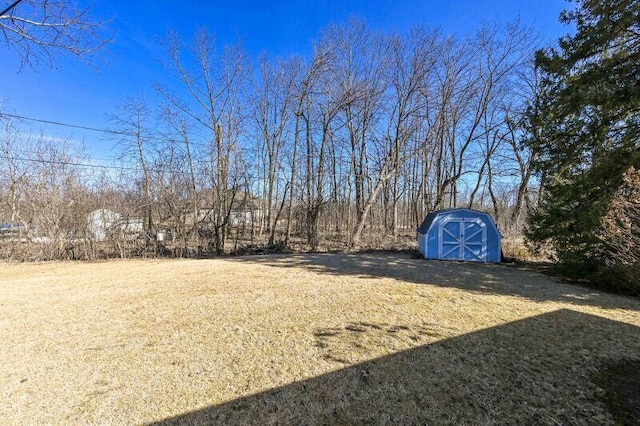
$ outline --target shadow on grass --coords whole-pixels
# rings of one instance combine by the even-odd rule
[[[415,424],[611,424],[607,401],[617,398],[614,387],[603,389],[599,387],[603,366],[613,363],[640,361],[640,328],[627,324],[569,310],[560,310],[437,342],[354,365],[316,377],[177,416],[153,424],[156,425],[203,424]],[[325,331],[319,330],[316,334],[327,350],[331,348],[332,340],[341,330]],[[368,325],[359,327],[360,332],[389,332]],[[640,419],[628,417],[631,425]],[[619,419],[619,413],[611,413]],[[635,390],[640,391],[636,382]]]
[[[285,268],[297,268],[301,267],[319,274],[328,274],[340,276],[353,276],[365,278],[390,278],[410,283],[435,285],[442,287],[449,287],[486,294],[493,294],[524,297],[534,301],[552,301],[609,308],[640,310],[640,300],[624,296],[613,295],[577,285],[564,283],[534,270],[523,266],[499,264],[464,262],[438,261],[412,258],[409,253],[379,252],[378,253],[340,254],[313,254],[291,255],[253,256],[231,258],[227,260],[247,263],[253,263]]]

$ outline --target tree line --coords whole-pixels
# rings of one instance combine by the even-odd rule
[[[54,258],[68,252],[73,245],[92,246],[87,214],[94,209],[109,207],[124,216],[144,219],[145,249],[157,251],[157,232],[162,228],[171,229],[171,247],[180,247],[175,253],[223,253],[230,250],[229,236],[287,246],[295,239],[305,250],[318,251],[328,240],[353,249],[382,243],[393,245],[404,235],[412,236],[427,212],[457,205],[491,211],[505,233],[520,233],[527,209],[536,197],[531,151],[524,144],[526,103],[535,95],[537,84],[532,58],[536,46],[529,30],[517,24],[482,26],[473,36],[457,37],[420,27],[403,34],[375,31],[362,21],[352,20],[345,24],[329,26],[320,34],[309,57],[277,58],[264,54],[252,58],[238,45],[218,45],[213,35],[204,30],[186,42],[173,32],[166,37],[167,81],[156,82],[154,93],[127,98],[110,116],[112,127],[108,142],[116,145],[121,169],[82,166],[91,159],[84,152],[45,136],[37,137],[36,149],[27,146],[20,123],[4,117],[0,215],[6,223],[19,223],[27,238],[44,237],[57,243]],[[242,230],[238,222],[238,211],[243,211]],[[50,191],[51,202],[40,191]],[[84,257],[96,252],[82,250]]]
[[[174,33],[166,37],[166,79],[155,83],[153,93],[127,98],[111,116],[112,128],[101,131],[118,147],[120,163],[97,164],[74,142],[32,133],[15,115],[1,114],[0,193],[0,250],[3,257],[48,259],[167,254],[182,256],[224,253],[255,244],[314,251],[333,248],[397,247],[415,238],[415,229],[428,211],[459,206],[491,211],[504,235],[524,235],[529,247],[550,257],[566,275],[589,280],[617,290],[637,293],[640,275],[639,122],[640,5],[637,0],[575,0],[575,7],[561,13],[561,22],[575,25],[575,34],[564,36],[556,46],[538,50],[531,30],[518,25],[484,25],[470,36],[458,37],[420,27],[402,34],[376,31],[357,20],[323,30],[309,55],[284,58],[248,55],[239,45],[220,45],[205,29],[186,42]],[[0,14],[4,40],[20,54],[24,64],[32,66],[60,51],[83,55],[102,47],[101,25],[57,2],[54,8],[38,9],[36,1],[14,2]],[[52,21],[66,35],[48,49],[50,32],[38,33],[38,22]]]
[[[186,42],[174,33],[166,36],[166,78],[154,84],[154,92],[126,99],[111,115],[112,128],[102,130],[120,154],[120,164],[96,164],[76,142],[33,133],[16,115],[3,113],[0,164],[0,247],[2,257],[47,259],[156,254],[193,255],[226,253],[249,243],[312,251],[334,248],[398,247],[415,236],[415,229],[428,211],[459,206],[491,211],[504,235],[523,235],[531,248],[550,257],[569,276],[587,279],[618,290],[636,292],[640,266],[638,210],[639,122],[640,5],[637,0],[578,0],[559,18],[577,29],[553,47],[537,50],[531,30],[518,25],[484,25],[470,36],[458,37],[420,27],[402,34],[377,31],[356,20],[326,28],[318,37],[309,55],[284,58],[248,55],[239,45],[220,45],[205,29]],[[89,19],[88,9],[70,9],[64,1],[40,8],[38,2],[25,0],[12,3],[0,13],[3,39],[29,67],[52,61],[59,51],[85,57],[104,46],[103,23]]]

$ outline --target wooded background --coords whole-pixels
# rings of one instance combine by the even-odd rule
[[[531,133],[526,116],[539,87],[533,59],[537,45],[532,30],[518,25],[484,25],[473,36],[462,38],[421,27],[403,34],[374,31],[363,22],[355,20],[325,28],[308,57],[273,58],[267,55],[248,56],[239,45],[218,46],[213,35],[203,30],[188,42],[171,33],[165,40],[167,63],[166,81],[156,82],[156,92],[124,99],[119,109],[110,113],[112,127],[96,135],[119,154],[116,162],[94,160],[78,142],[37,133],[37,123],[9,114],[1,115],[0,158],[0,221],[6,228],[0,237],[4,256],[51,259],[164,254],[183,256],[222,254],[254,243],[314,251],[332,248],[400,247],[415,239],[415,230],[429,211],[451,207],[467,207],[491,212],[504,236],[520,236],[527,209],[538,199],[539,183],[531,177],[535,157],[522,141]],[[88,214],[97,210],[116,212],[120,218],[106,242],[97,238]],[[143,223],[139,236],[123,231],[132,220]]]

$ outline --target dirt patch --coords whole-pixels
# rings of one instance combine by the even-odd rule
[[[536,272],[502,266],[427,261],[402,253],[287,255],[201,260],[141,260],[94,263],[3,264],[0,270],[0,402],[0,424],[122,424],[159,422],[192,424],[198,422],[295,424],[350,423],[440,423],[517,422],[604,424],[616,422],[604,401],[604,389],[593,380],[604,366],[625,360],[640,362],[640,301],[558,282]]]

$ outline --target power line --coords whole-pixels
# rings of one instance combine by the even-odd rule
[[[44,164],[62,166],[72,166],[97,169],[102,169],[124,171],[142,171],[142,167],[120,166],[115,166],[96,164],[65,160],[59,160],[39,159],[11,156],[11,157],[1,154],[0,155],[0,159],[9,160],[22,161],[26,162]],[[148,171],[157,172],[169,172],[179,174],[190,174],[190,172],[178,170],[167,169],[152,167],[147,169]]]
[[[139,135],[134,132],[121,131],[117,130],[94,127],[76,124],[66,123],[58,121],[43,119],[16,114],[13,114],[0,111],[0,118],[5,117],[28,121],[40,123],[75,129],[90,131],[98,133],[108,134],[120,136],[133,137],[138,137]],[[162,137],[150,135],[144,135],[143,140],[152,140],[166,142],[181,143],[186,145],[187,142],[183,140],[179,140],[168,137]],[[210,147],[209,144],[197,142],[189,142],[189,145],[197,146]]]
[[[99,133],[130,137],[138,137],[139,135],[134,132],[129,132],[88,126],[43,119],[16,114],[13,114],[0,111],[0,118],[5,117],[51,125],[95,132]],[[142,139],[147,140],[153,140],[157,141],[178,143],[186,145],[188,141],[167,137],[162,137],[150,135],[144,135]],[[201,142],[189,141],[188,144],[192,146],[199,146],[208,148],[212,145]],[[240,147],[236,148],[244,152],[251,151],[251,149]]]
[[[120,166],[96,164],[67,160],[61,160],[39,159],[16,156],[7,156],[3,154],[0,154],[0,159],[11,161],[11,160],[50,165],[55,166],[71,166],[94,169],[112,170],[119,171],[126,171],[143,172],[143,167]],[[178,174],[183,175],[191,175],[190,171],[163,168],[150,166],[146,168],[147,171],[156,173],[161,172]],[[350,173],[335,173],[331,171],[326,171],[325,176],[344,177]],[[256,175],[249,173],[247,176],[251,179],[256,178]],[[212,163],[209,161],[197,161],[197,163],[206,164]],[[198,170],[195,174],[199,174]]]
[[[6,117],[29,121],[58,126],[83,130],[107,134],[130,137],[138,137],[139,135],[133,132],[129,132],[88,126],[75,124],[65,123],[59,121],[49,120],[26,116],[17,114],[13,114],[0,111],[0,118]],[[207,148],[211,148],[211,144],[204,143],[200,142],[180,140],[168,137],[161,137],[150,135],[144,135],[143,140],[154,140],[158,141],[178,143],[186,145],[187,143],[192,146],[199,146]],[[263,155],[261,150],[236,145],[235,149],[244,153]],[[315,153],[297,153],[300,158],[315,158],[319,155]],[[338,156],[333,155],[336,160],[349,161],[352,159],[349,155]],[[127,170],[127,168],[112,166],[99,166],[101,167],[118,169],[123,170]],[[209,161],[204,161],[200,160],[199,163],[209,163]],[[84,167],[90,167],[93,165],[84,165]],[[133,170],[142,170],[140,169],[130,169]],[[28,159],[24,161],[32,161]],[[117,159],[109,159],[114,161]]]
[[[135,134],[131,132],[126,132],[107,129],[96,128],[87,126],[71,124],[48,120],[7,113],[0,111],[0,117],[6,117],[30,121],[53,125],[90,131],[102,133],[112,134],[124,136],[135,136]]]
[[[131,137],[138,137],[137,133],[107,129],[61,122],[57,121],[43,119],[16,114],[13,114],[0,111],[0,118],[6,117],[52,125],[95,132],[100,133]],[[157,141],[178,143],[187,145],[187,141],[166,137],[161,137],[149,135],[144,135],[143,140],[153,140]],[[240,146],[236,146],[236,149],[245,153],[258,154],[257,150],[250,148]],[[211,144],[201,142],[189,141],[188,144],[192,146],[199,146],[207,148],[211,148]],[[314,158],[318,156],[312,153],[306,154],[299,153],[298,155],[303,158],[310,157]],[[340,158],[344,160],[348,157]]]
[[[3,154],[0,154],[0,159],[7,160],[23,161],[24,162],[44,164],[55,166],[71,166],[95,169],[142,172],[143,168],[141,166],[137,167],[125,166],[116,166],[86,163],[76,161],[64,160],[39,159],[16,156],[7,156]],[[191,175],[190,171],[163,168],[151,166],[145,169],[149,172],[156,173],[161,172],[178,174],[183,175]],[[251,174],[246,175],[251,179],[255,178],[255,176]]]

